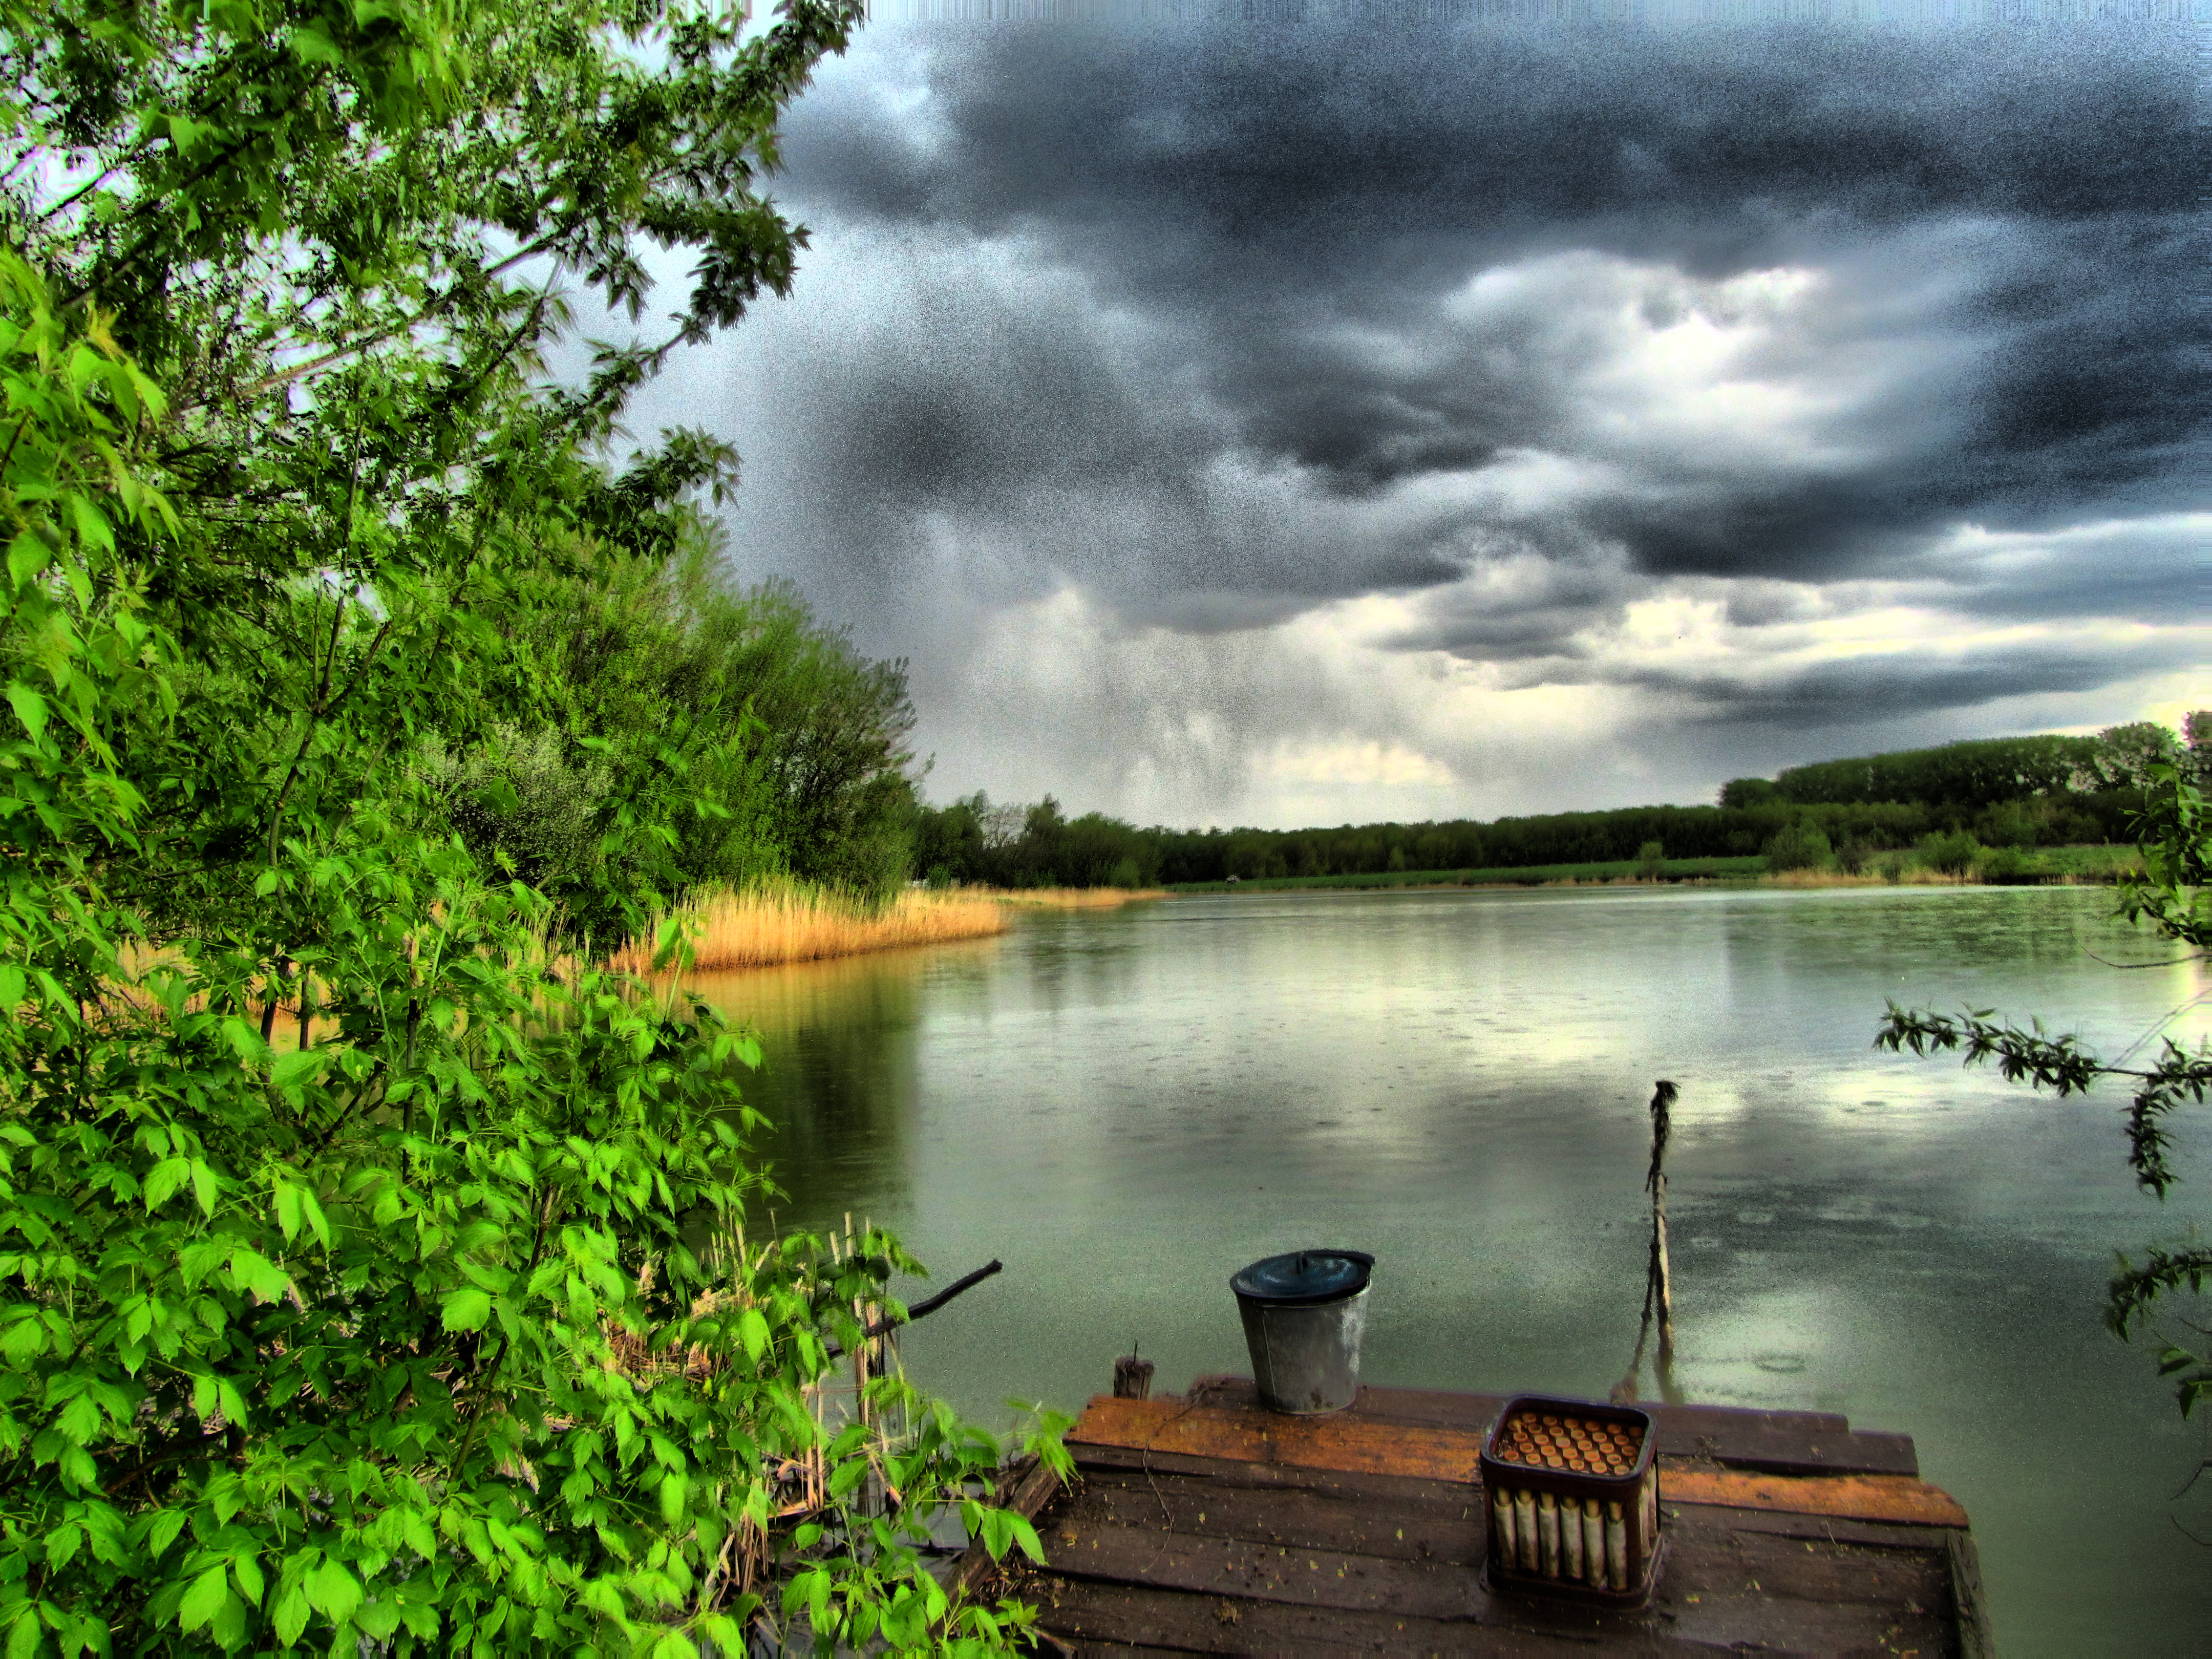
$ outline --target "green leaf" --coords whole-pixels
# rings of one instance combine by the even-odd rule
[[[170,1158],[155,1165],[145,1180],[143,1194],[145,1207],[149,1213],[157,1209],[185,1183],[190,1174],[190,1161],[182,1158]]]
[[[296,1050],[279,1056],[274,1060],[271,1070],[272,1084],[281,1091],[292,1089],[319,1075],[330,1058],[328,1051],[311,1048]]]
[[[1046,1558],[1040,1540],[1031,1522],[1018,1515],[1009,1512],[1012,1538],[1030,1559],[1040,1565],[1044,1565]]]
[[[303,64],[341,64],[344,62],[344,53],[319,23],[310,22],[295,26],[291,32],[289,44],[294,53]]]
[[[19,589],[35,580],[49,566],[52,551],[37,534],[25,533],[15,537],[9,545],[7,562],[10,581]]]
[[[310,1616],[310,1607],[304,1588],[295,1582],[286,1589],[271,1610],[271,1622],[281,1642],[287,1647],[296,1645]]]
[[[748,1307],[743,1310],[738,1319],[738,1334],[749,1358],[757,1364],[770,1346],[770,1332],[767,1321],[759,1309]]]
[[[342,1563],[327,1558],[305,1578],[306,1593],[315,1609],[339,1626],[349,1621],[360,1604],[362,1593],[359,1583]]]
[[[104,513],[90,497],[80,492],[71,492],[70,497],[73,517],[78,535],[82,541],[104,551],[112,552],[114,548],[113,534]]]
[[[489,1292],[471,1285],[450,1292],[442,1299],[441,1314],[444,1327],[450,1331],[475,1331],[483,1329],[488,1320],[491,1304]]]
[[[184,1509],[172,1507],[157,1511],[147,1525],[144,1548],[149,1558],[156,1561],[168,1549],[184,1526],[186,1517]]]
[[[289,1282],[283,1270],[256,1251],[240,1247],[230,1252],[229,1267],[234,1284],[267,1304],[283,1299]]]
[[[6,686],[5,696],[15,713],[34,742],[42,740],[48,720],[48,707],[46,698],[36,691],[17,682],[11,682]]]
[[[189,1162],[189,1170],[196,1199],[204,1214],[210,1218],[214,1215],[217,1194],[217,1179],[213,1171],[204,1161],[194,1159]]]
[[[179,1607],[179,1623],[187,1632],[211,1622],[229,1595],[224,1568],[218,1564],[202,1571],[185,1594]]]

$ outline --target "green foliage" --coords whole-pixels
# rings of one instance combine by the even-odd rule
[[[2005,1079],[2065,1097],[2086,1093],[2104,1079],[2125,1079],[2133,1087],[2125,1117],[2128,1163],[2141,1186],[2162,1200],[2176,1182],[2168,1121],[2182,1106],[2203,1104],[2212,1089],[2212,1042],[2189,1050],[2166,1038],[2154,1065],[2132,1068],[2103,1060],[2071,1035],[2048,1036],[2039,1023],[2026,1030],[1982,1009],[1952,1016],[1900,1008],[1893,1002],[1875,1041],[1878,1048],[1917,1054],[1959,1053],[1966,1065],[1995,1064]],[[2140,819],[2145,872],[2125,881],[2122,915],[2149,923],[2159,937],[2203,951],[2207,944],[2205,876],[2212,863],[2212,828],[2187,769],[2172,762],[2157,762],[2151,769],[2152,799]],[[2107,1325],[2124,1340],[2154,1326],[2155,1304],[2177,1292],[2200,1293],[2212,1265],[2212,1252],[2194,1249],[2174,1252],[2153,1248],[2140,1267],[2122,1256],[2107,1304]],[[2212,1397],[2212,1352],[2203,1348],[2202,1326],[2191,1322],[2188,1340],[2166,1337],[2158,1364],[2160,1374],[2173,1380],[2183,1413]]]
[[[1816,763],[1785,769],[1773,781],[1776,794],[1800,805],[1893,802],[1954,805],[1971,809],[2072,788],[2077,774],[2099,751],[2096,739],[2051,735],[1967,741],[1933,748]],[[1759,781],[1736,781],[1729,788]]]
[[[1777,780],[1731,780],[1715,806],[1661,805],[1450,823],[1380,823],[1291,830],[1142,829],[1093,813],[1037,833],[1024,823],[1024,808],[996,808],[981,795],[913,814],[914,870],[929,878],[1007,885],[1103,884],[1127,860],[1142,885],[1413,873],[1445,878],[1475,872],[1643,861],[1645,843],[1659,841],[1677,861],[1754,855],[1789,829],[1794,848],[1816,834],[1846,872],[1905,866],[1882,856],[1937,836],[1957,873],[1972,866],[1953,850],[1975,842],[2043,848],[2127,841],[2144,802],[2140,767],[2113,785],[2081,770],[2102,754],[2136,754],[2148,740],[2125,738],[2134,728],[2116,728],[2098,739],[2057,737],[1991,740],[1796,769]],[[2185,752],[2212,757],[2212,714],[2202,718],[2207,742]],[[2198,787],[2207,781],[2206,763],[2191,762]],[[2170,732],[2160,753],[2181,752]],[[994,828],[994,815],[1010,812],[1012,823]]]
[[[613,785],[605,799],[657,793],[683,828],[669,854],[676,890],[740,887],[784,874],[875,900],[888,896],[908,873],[912,710],[902,663],[870,661],[843,632],[819,622],[789,584],[774,581],[741,591],[725,574],[719,539],[698,526],[683,525],[672,559],[624,559],[603,580],[572,580],[535,625],[529,642],[550,665],[571,726],[595,734],[595,750],[565,761],[568,775],[594,767]],[[487,853],[526,858],[542,835],[532,792],[520,787],[513,809],[495,805],[475,820],[455,819]],[[585,896],[565,885],[552,890],[571,908],[570,932],[605,937],[615,919],[584,908]],[[507,758],[494,751],[482,763],[503,769]],[[695,794],[712,800],[710,810],[691,811]]]
[[[1664,872],[1666,856],[1663,843],[1656,839],[1643,842],[1638,850],[1638,874],[1642,879],[1656,881]]]
[[[821,623],[791,585],[775,580],[739,591],[723,574],[719,541],[697,538],[667,567],[640,568],[632,579],[611,590],[580,589],[564,650],[567,678],[606,726],[622,730],[742,732],[743,740],[719,763],[757,825],[749,842],[704,842],[684,851],[689,883],[736,886],[781,867],[805,880],[871,896],[884,896],[907,878],[911,791],[908,739],[915,721],[903,662],[867,659],[843,631]]]
[[[2162,937],[2183,942],[2201,951],[2212,947],[2212,814],[2208,814],[2202,787],[2180,765],[2165,764],[2153,771],[2153,791],[2144,815],[2143,872],[2123,879],[2123,914],[2132,921],[2148,921]]]
[[[1922,838],[1917,848],[1920,861],[1926,868],[1942,873],[1960,877],[1971,872],[1982,848],[1971,833],[1955,831],[1933,833]]]
[[[822,1646],[996,1639],[1020,1612],[951,1609],[914,1552],[935,1510],[973,1504],[996,1447],[889,1380],[871,1398],[916,1424],[901,1445],[817,1420],[804,1395],[909,1259],[880,1234],[842,1254],[802,1238],[711,1266],[694,1242],[746,1195],[735,1076],[757,1054],[704,1008],[669,1004],[558,949],[562,910],[638,925],[685,876],[676,850],[695,819],[728,815],[708,744],[603,736],[548,638],[579,591],[665,561],[700,532],[687,495],[727,483],[729,457],[698,434],[665,434],[616,472],[599,458],[628,397],[675,341],[700,337],[789,282],[799,237],[756,191],[781,108],[858,14],[802,0],[749,42],[716,8],[0,3],[0,83],[13,165],[0,173],[0,1626],[10,1653],[383,1645],[403,1652],[742,1650],[757,1620]],[[695,281],[668,342],[605,349],[580,387],[534,378],[562,313],[547,270],[579,271],[624,307],[644,299],[639,234],[693,252]],[[818,1458],[829,1474],[818,1513],[788,1512],[787,1469]],[[806,1589],[795,1604],[736,1582],[737,1562],[770,1564]],[[864,1516],[853,1498],[872,1471],[902,1496],[890,1513]],[[505,814],[506,831],[470,835],[470,812]]]
[[[1784,827],[1770,840],[1764,850],[1769,871],[1781,872],[1796,870],[1820,870],[1828,866],[1833,852],[1827,836],[1817,823],[1797,821]]]
[[[1158,833],[1143,831],[1102,814],[1090,813],[1070,821],[1051,795],[1031,807],[995,806],[980,792],[939,810],[917,806],[911,820],[915,867],[933,882],[975,883],[1010,888],[1114,886],[1133,889],[1154,886],[1160,878]]]

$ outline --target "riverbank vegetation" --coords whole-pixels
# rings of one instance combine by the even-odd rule
[[[1442,823],[1387,823],[1290,830],[1141,829],[1095,812],[1071,820],[1051,796],[1031,808],[994,804],[981,793],[914,814],[914,868],[934,883],[1190,888],[1222,884],[1385,885],[1614,879],[1638,872],[1673,879],[1790,872],[1911,880],[1934,876],[2001,881],[2099,878],[2126,861],[2149,769],[2191,752],[2172,730],[2148,723],[2110,729],[2097,738],[2051,737],[1990,740],[1812,766],[1727,784],[1715,806],[1668,805]]]
[[[1649,858],[1462,870],[1415,870],[1331,876],[1267,878],[1177,884],[1170,892],[1310,890],[1436,887],[1526,886],[1726,881],[1766,883],[1793,887],[1948,884],[2063,884],[2115,883],[2142,866],[2134,847],[2094,846],[2040,849],[2032,854],[1974,845],[1962,865],[1954,861],[1951,848],[1937,848],[1934,864],[1921,849],[1903,849],[1871,859],[1850,871],[1828,861],[1816,866],[1790,863],[1777,867],[1767,855],[1704,859]]]
[[[792,282],[799,234],[760,192],[783,108],[863,15],[848,0],[792,0],[763,31],[720,5],[112,3],[0,2],[0,1632],[9,1651],[742,1652],[754,1645],[911,1649],[1003,1639],[1022,1609],[952,1605],[920,1553],[939,1522],[1034,1551],[1025,1525],[983,1507],[1000,1447],[890,1376],[870,1382],[872,1424],[825,1425],[809,1402],[911,1260],[887,1234],[702,1254],[754,1196],[737,1084],[757,1051],[714,1015],[595,964],[588,941],[629,938],[692,887],[757,871],[882,890],[902,870],[903,688],[778,590],[709,592],[698,498],[732,487],[734,457],[701,433],[625,438],[624,410],[679,343],[703,340]],[[646,237],[690,273],[665,335],[595,347],[569,380],[547,379],[574,281],[616,317],[647,305]]]
[[[762,882],[745,889],[708,893],[691,901],[677,913],[678,923],[690,932],[690,965],[702,972],[767,966],[992,935],[1006,931],[1006,911],[989,896],[969,891],[902,890],[881,902],[870,902],[845,891],[783,879]],[[650,973],[656,959],[653,944],[634,944],[615,957],[612,965],[626,972]]]
[[[878,899],[846,887],[830,887],[786,877],[761,878],[743,888],[696,891],[673,912],[692,969],[711,972],[768,966],[996,935],[1008,929],[1010,910],[1051,908],[1098,909],[1165,896],[1164,890],[1109,887],[1006,889],[909,887]],[[610,965],[621,971],[648,975],[659,957],[658,927],[614,955]]]

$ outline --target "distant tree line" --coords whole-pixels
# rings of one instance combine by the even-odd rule
[[[1050,796],[1035,807],[994,805],[980,793],[941,808],[915,807],[912,831],[915,874],[928,882],[1005,885],[1136,886],[1241,879],[1516,867],[1626,860],[1767,854],[1780,867],[1834,860],[1849,869],[1888,849],[1935,846],[1954,860],[1973,847],[2026,848],[2130,841],[2150,766],[2212,757],[2212,715],[2191,715],[2187,738],[2151,722],[2112,728],[2095,738],[2045,736],[1975,742],[1792,768],[1774,777],[1732,780],[1715,805],[1666,805],[1440,823],[1388,823],[1289,830],[1141,828],[1097,813],[1070,820]]]

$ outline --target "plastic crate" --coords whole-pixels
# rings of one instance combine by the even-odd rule
[[[1485,1441],[1480,1463],[1489,1520],[1488,1573],[1492,1588],[1615,1605],[1638,1605],[1651,1595],[1662,1544],[1653,1419],[1632,1406],[1525,1395],[1510,1400]]]

